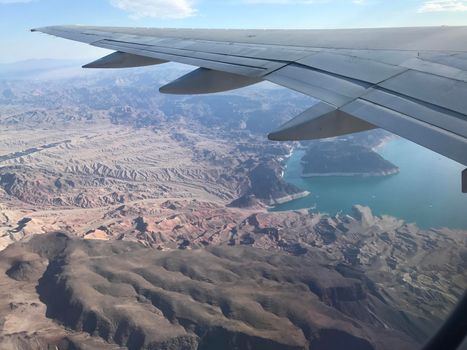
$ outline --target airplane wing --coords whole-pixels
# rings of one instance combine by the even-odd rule
[[[225,30],[130,28],[77,26],[51,26],[32,30],[86,43],[116,52],[83,67],[90,68],[114,68],[144,66],[172,61],[201,67],[161,88],[161,92],[176,94],[197,94],[224,91],[249,85],[266,80],[316,98],[321,101],[268,136],[273,140],[299,140],[331,137],[380,127],[417,143],[467,166],[467,27],[445,27],[326,30]]]

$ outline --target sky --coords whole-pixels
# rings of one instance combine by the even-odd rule
[[[0,63],[16,62],[24,60],[48,58],[61,59],[94,59],[109,53],[105,50],[36,33],[29,33],[30,28],[52,25],[69,24],[147,27],[231,28],[342,28],[456,25],[467,25],[467,0],[78,0],[0,0]]]

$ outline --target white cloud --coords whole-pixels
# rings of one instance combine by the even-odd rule
[[[191,0],[111,0],[112,5],[120,9],[129,13],[131,18],[137,19],[146,17],[165,18],[183,18],[193,16],[196,12],[196,11]]]
[[[425,1],[418,11],[422,13],[425,12],[460,12],[467,11],[467,0],[428,0],[430,1]]]

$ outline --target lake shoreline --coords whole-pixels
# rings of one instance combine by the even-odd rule
[[[322,176],[302,177],[301,158],[305,150],[295,146],[292,157],[288,158],[284,167],[285,172],[283,177],[285,181],[296,186],[302,190],[311,192],[310,196],[274,206],[271,211],[285,211],[307,209],[313,207],[315,212],[324,213],[334,215],[339,212],[348,214],[353,205],[358,204],[370,207],[376,215],[387,215],[398,218],[408,223],[416,223],[418,227],[425,229],[436,228],[446,228],[458,230],[467,230],[467,218],[465,214],[467,207],[467,196],[463,195],[459,188],[459,175],[465,167],[411,142],[397,137],[389,137],[383,139],[378,145],[378,153],[385,158],[397,165],[400,170],[397,176]]]
[[[312,193],[308,191],[303,191],[298,193],[297,193],[278,198],[273,200],[274,202],[275,203],[271,203],[269,207],[272,208],[277,205],[279,205],[286,204],[286,203],[294,201],[298,199],[304,198],[310,195]]]
[[[385,171],[370,172],[360,173],[349,173],[345,172],[327,173],[302,173],[301,177],[305,178],[320,177],[378,177],[395,175],[399,173],[400,173],[400,169],[393,169],[395,170]]]

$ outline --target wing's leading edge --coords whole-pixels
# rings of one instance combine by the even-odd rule
[[[293,140],[329,137],[381,127],[433,150],[467,166],[467,27],[446,27],[326,30],[234,30],[166,29],[66,26],[52,26],[34,30],[118,52],[88,65],[88,67],[128,67],[173,61],[201,68],[161,88],[162,92],[182,94],[207,93],[230,90],[266,80],[303,93],[322,101],[271,134],[269,138],[279,140]]]

